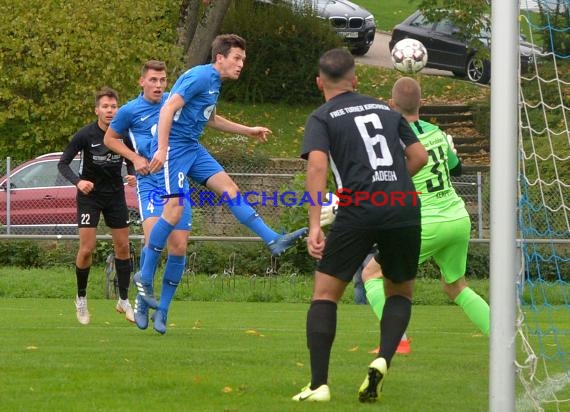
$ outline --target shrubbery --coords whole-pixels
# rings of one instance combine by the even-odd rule
[[[94,119],[94,93],[103,86],[114,87],[119,93],[121,104],[139,93],[138,79],[140,67],[148,59],[166,60],[172,82],[185,69],[177,36],[180,4],[165,0],[129,0],[112,4],[96,0],[86,2],[75,0],[60,2],[30,0],[25,2],[4,2],[0,7],[0,76],[3,86],[0,96],[0,134],[5,137],[0,142],[0,157],[28,158],[51,151],[60,151],[79,128]],[[223,98],[251,102],[274,101],[296,103],[301,98],[306,102],[321,97],[314,84],[318,56],[326,49],[340,44],[340,40],[326,23],[311,15],[296,14],[287,8],[279,6],[255,7],[252,0],[235,1],[225,19],[223,31],[236,33],[246,38],[248,59],[240,82],[228,82],[223,91]]]
[[[252,0],[237,0],[227,14],[222,28],[222,32],[235,33],[245,38],[247,42],[247,56],[245,66],[238,82],[228,82],[224,84],[223,95],[225,99],[249,102],[269,102],[298,103],[321,102],[321,95],[315,85],[318,59],[323,52],[331,48],[341,46],[343,41],[330,27],[328,21],[320,19],[311,13],[296,13],[287,7],[264,5]]]
[[[176,28],[179,10],[176,4],[167,0],[145,0],[114,2],[72,0],[58,1],[29,0],[24,2],[3,2],[0,6],[0,77],[3,86],[0,95],[0,157],[29,158],[46,152],[62,150],[75,132],[86,123],[94,120],[94,93],[103,86],[114,87],[119,93],[121,103],[132,98],[139,92],[138,79],[143,62],[152,58],[166,61],[170,72],[180,70],[182,61],[177,42]]]
[[[188,247],[187,269],[195,274],[220,275],[227,274],[264,276],[268,274],[291,275],[312,275],[315,269],[315,260],[308,255],[305,244],[301,242],[272,263],[269,251],[265,245],[260,242],[241,242],[202,241],[190,243]],[[55,266],[74,266],[77,249],[77,241],[2,241],[0,245],[0,266],[11,266],[25,268],[47,268]],[[487,279],[489,275],[489,256],[488,245],[476,245],[471,247],[468,256],[466,277],[473,279]],[[93,257],[93,266],[102,268],[105,264],[105,260],[112,247],[110,241],[99,241]],[[419,267],[418,277],[434,279],[439,279],[440,273],[434,262],[430,260]],[[544,273],[546,280],[555,280],[551,273],[547,268]],[[134,243],[138,260],[139,243]]]
[[[3,241],[0,244],[0,266],[15,266],[25,268],[42,267],[42,249],[38,242],[30,241],[21,241],[17,242]]]

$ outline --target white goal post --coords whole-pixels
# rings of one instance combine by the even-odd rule
[[[516,352],[515,333],[516,292],[515,287],[515,275],[518,270],[516,259],[517,197],[518,97],[518,52],[519,26],[518,22],[519,6],[518,1],[493,0],[491,4],[491,25],[492,29],[491,50],[491,161],[490,234],[490,298],[491,316],[489,382],[489,411],[494,412],[510,412],[515,410],[515,356]]]

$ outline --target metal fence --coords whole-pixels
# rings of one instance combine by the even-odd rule
[[[57,171],[57,157],[39,157],[30,162],[15,161],[9,157],[0,167],[0,233],[4,235],[35,235],[39,238],[68,238],[76,235],[76,221],[75,188],[63,179]],[[288,205],[298,204],[299,199],[294,199],[293,194],[302,191],[303,179],[295,176],[304,173],[305,163],[298,159],[275,159],[261,164],[243,164],[225,167],[240,188],[242,193],[264,219],[275,229],[280,230]],[[227,239],[253,236],[243,225],[239,225],[224,203],[202,186],[191,183],[193,207],[193,240]],[[464,200],[472,220],[472,239],[488,239],[489,213],[488,191],[485,175],[478,173],[454,178],[452,182],[457,192]],[[132,229],[134,237],[141,234],[140,226]],[[100,224],[100,235],[109,233],[104,226]],[[134,221],[137,210],[132,210]]]

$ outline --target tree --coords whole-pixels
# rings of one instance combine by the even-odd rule
[[[104,0],[70,0],[60,1],[28,0],[24,2],[0,1],[0,80],[3,84],[0,94],[0,160],[10,156],[15,159],[23,160],[46,152],[62,150],[76,131],[88,122],[93,121],[94,95],[97,89],[108,86],[118,90],[121,104],[139,93],[138,78],[142,64],[149,59],[165,60],[170,73],[180,72],[183,62],[177,42],[178,36],[179,6],[173,6],[171,0],[125,0],[111,4]]]
[[[209,60],[211,44],[216,35],[218,34],[224,19],[232,0],[183,0],[181,6],[179,32],[179,44],[182,48],[185,64],[189,67],[204,63]]]
[[[469,42],[474,50],[486,51],[480,47],[480,43],[478,40],[480,33],[490,29],[490,6],[487,1],[477,0],[421,0],[418,6],[418,8],[429,21],[436,22],[446,18],[450,20],[459,30],[458,37]]]

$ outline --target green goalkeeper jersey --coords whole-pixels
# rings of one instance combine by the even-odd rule
[[[422,225],[427,224],[454,220],[469,216],[463,201],[456,193],[451,183],[449,170],[454,168],[458,164],[459,160],[450,147],[445,133],[437,126],[427,122],[419,120],[410,124],[420,141],[424,146],[428,154],[428,163],[412,178],[417,192],[421,192],[420,196],[421,202],[421,217]]]

